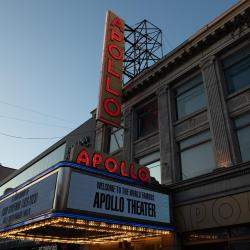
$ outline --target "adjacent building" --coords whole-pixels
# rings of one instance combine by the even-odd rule
[[[3,180],[15,171],[15,169],[3,166],[4,165],[0,164],[0,181],[1,181]]]

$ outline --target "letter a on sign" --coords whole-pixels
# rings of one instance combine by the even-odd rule
[[[106,21],[105,30],[103,51],[102,62],[102,71],[101,76],[99,98],[99,102],[97,112],[97,120],[102,122],[116,127],[120,127],[121,117],[121,105],[122,83],[123,62],[125,42],[124,41],[124,21],[110,11],[108,11],[106,17]]]

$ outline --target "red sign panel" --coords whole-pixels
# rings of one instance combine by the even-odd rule
[[[125,44],[124,39],[124,21],[110,11],[109,10],[106,16],[105,34],[103,51],[101,79],[100,86],[99,103],[97,111],[97,119],[103,122],[111,125],[116,127],[120,127],[121,115],[121,104],[122,82],[123,61],[124,53],[124,48]]]
[[[118,174],[122,176],[131,178],[135,180],[138,180],[142,182],[149,183],[151,180],[150,176],[150,172],[148,168],[143,166],[139,166],[138,164],[130,163],[128,163],[122,160],[118,160],[117,158],[103,154],[103,153],[94,152],[90,153],[86,149],[82,149],[78,154],[76,159],[76,163],[85,165],[86,166],[90,166],[94,168],[102,169],[108,172]]]

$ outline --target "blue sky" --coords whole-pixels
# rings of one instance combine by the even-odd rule
[[[191,35],[237,2],[236,0],[98,0],[0,0],[0,7],[0,142],[0,163],[5,166],[19,168],[58,140],[57,139],[43,140],[28,140],[9,137],[2,134],[24,137],[62,137],[88,119],[92,110],[97,106],[105,15],[107,9],[111,10],[125,20],[129,26],[146,19],[163,30],[164,38],[164,49],[166,53],[173,49]]]

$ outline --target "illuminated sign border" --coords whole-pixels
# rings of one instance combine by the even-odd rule
[[[156,188],[149,185],[136,184],[132,184],[117,180],[113,178],[101,177],[95,175],[72,171],[71,178],[72,185],[70,183],[69,195],[67,201],[67,211],[71,213],[81,214],[98,217],[104,219],[111,219],[121,221],[125,221],[129,223],[135,223],[162,226],[169,226],[171,223],[171,213],[170,202],[171,198],[168,192]],[[114,187],[114,190],[108,190],[104,187],[108,185],[110,187]],[[123,210],[120,210],[121,206],[120,200],[123,200]],[[78,190],[82,190],[82,192],[78,192]],[[110,207],[106,207],[107,204]]]
[[[113,216],[113,218],[109,215],[103,217],[98,213],[90,213],[82,214],[82,212],[78,210],[73,211],[72,209],[64,208],[63,211],[57,210],[57,206],[53,208],[54,212],[48,211],[41,216],[37,215],[36,216],[32,216],[24,220],[0,229],[0,232],[6,231],[19,226],[23,226],[33,222],[52,217],[61,214],[65,217],[72,217],[72,216],[84,218],[87,220],[91,220],[99,222],[115,223],[123,225],[141,226],[151,228],[156,228],[164,230],[168,229],[172,224],[172,212],[171,203],[172,199],[170,193],[158,186],[153,186],[150,184],[140,182],[140,181],[121,176],[101,170],[88,167],[71,162],[66,161],[62,161],[54,165],[42,173],[27,181],[18,187],[14,189],[11,193],[1,196],[0,199],[5,199],[15,193],[21,188],[23,188],[39,178],[44,178],[45,175],[62,167],[71,168],[71,172],[83,173],[82,170],[88,175],[99,177],[107,180],[114,179],[114,181],[127,184],[128,185],[132,185],[131,187],[140,187],[144,190],[150,190],[164,194],[169,195],[169,203],[170,223],[163,223],[144,220],[136,220],[138,219],[131,220],[127,220],[124,218],[117,216]]]

